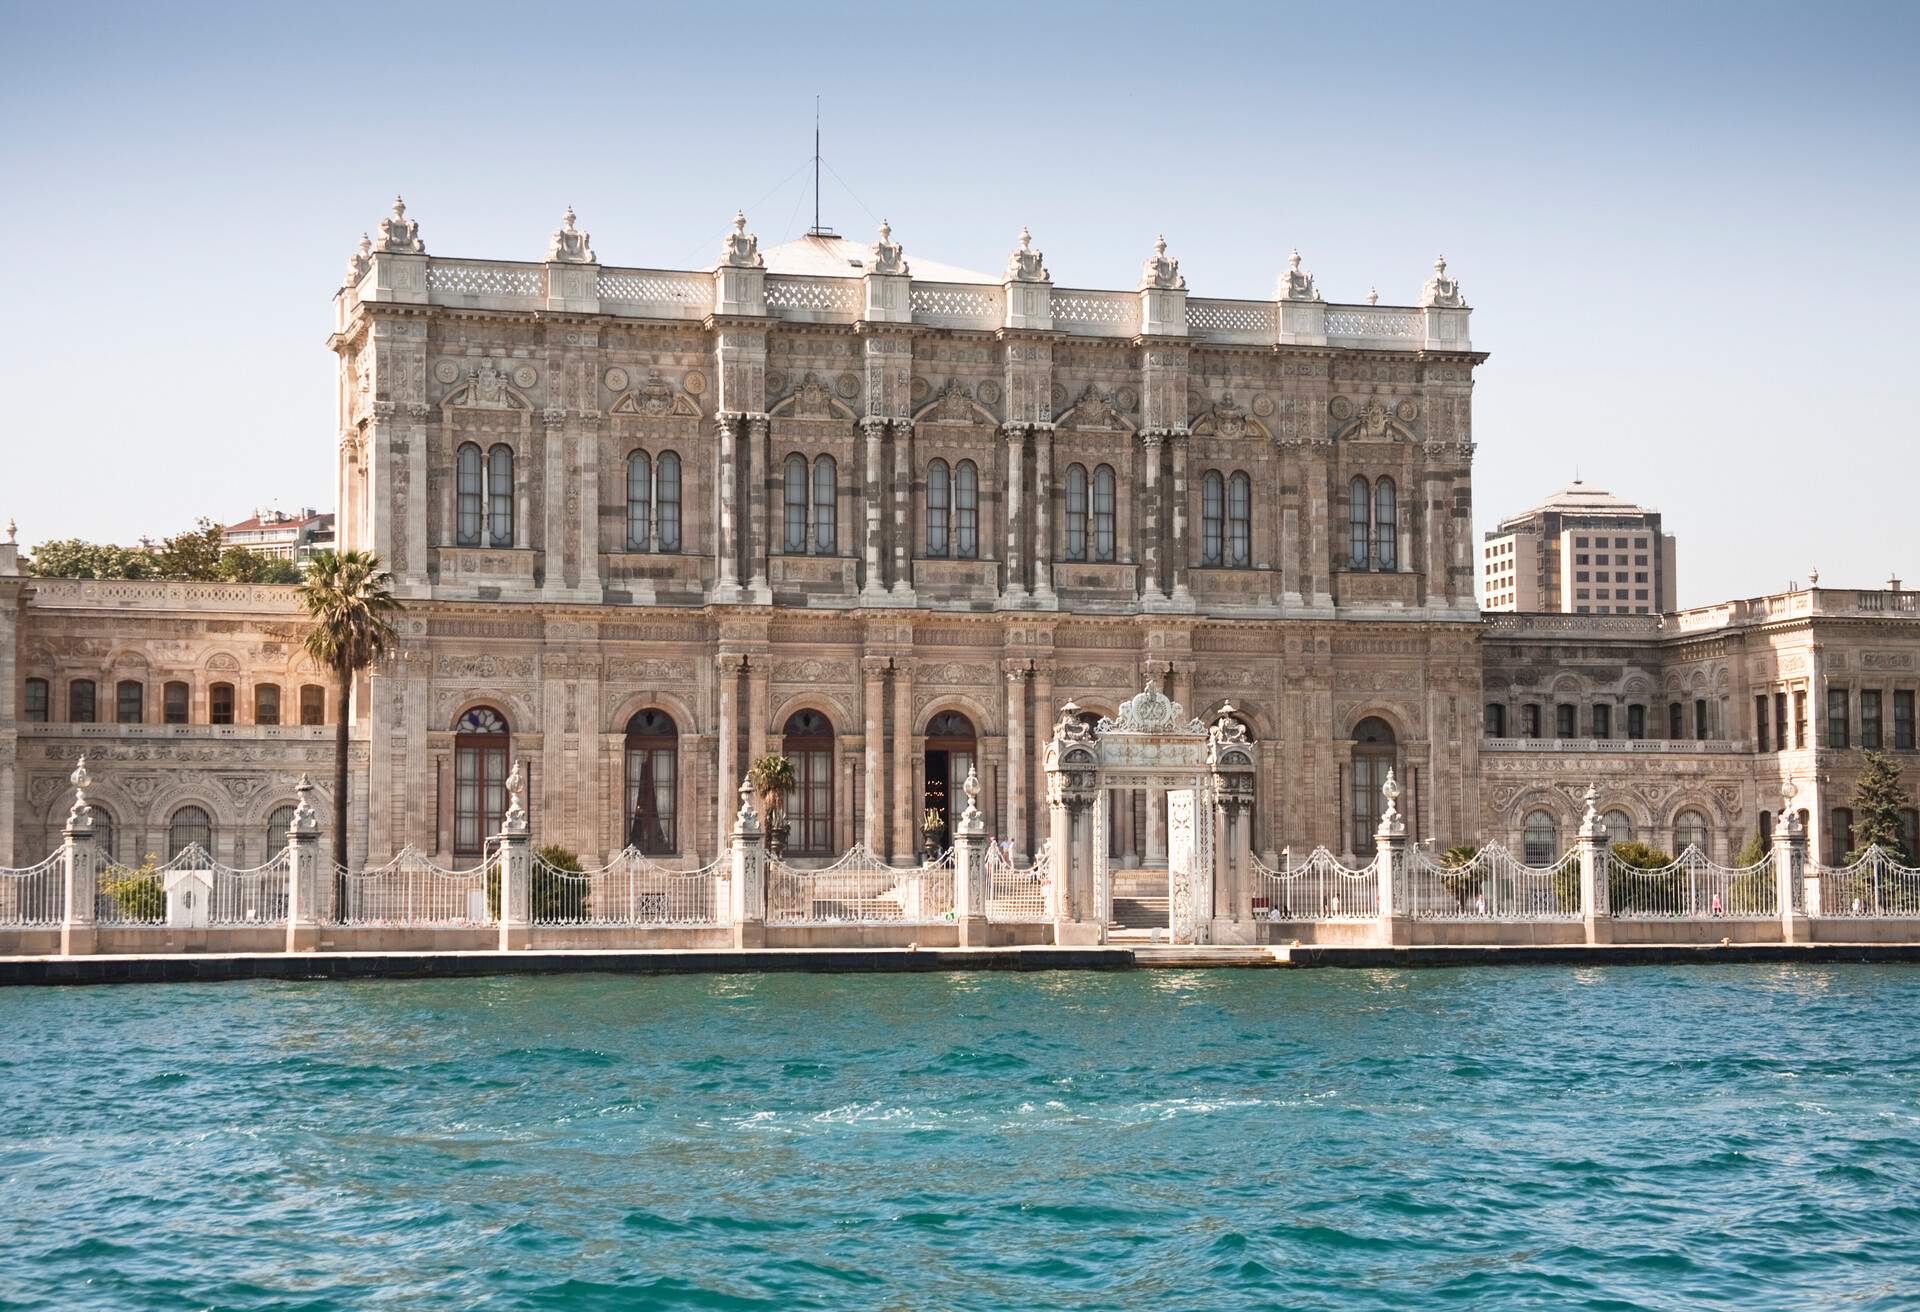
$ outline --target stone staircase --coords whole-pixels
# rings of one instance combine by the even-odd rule
[[[1170,924],[1167,874],[1165,870],[1135,869],[1111,871],[1112,905],[1109,936],[1146,939],[1154,929],[1161,930],[1163,939]]]

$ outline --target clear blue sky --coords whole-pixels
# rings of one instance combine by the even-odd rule
[[[353,243],[403,191],[432,253],[534,259],[569,202],[607,263],[691,266],[709,260],[736,205],[768,243],[804,227],[813,95],[824,96],[827,222],[864,238],[883,214],[910,255],[993,270],[1025,222],[1062,285],[1127,286],[1161,230],[1197,294],[1265,296],[1295,244],[1329,299],[1409,301],[1442,250],[1475,307],[1474,342],[1492,353],[1476,392],[1476,511],[1482,529],[1574,476],[1660,508],[1679,537],[1683,604],[1775,590],[1816,564],[1831,585],[1920,579],[1920,406],[1912,361],[1920,245],[1920,5],[1076,5],[290,6],[22,4],[0,3],[1,370],[8,398],[0,503],[29,543],[67,534],[127,540],[274,503],[331,505],[333,446],[329,300]]]

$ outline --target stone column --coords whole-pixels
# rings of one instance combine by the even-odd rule
[[[1005,584],[1003,594],[1006,603],[1019,604],[1025,597],[1024,568],[1025,564],[1023,498],[1025,425],[1008,425],[1004,430],[1006,442],[1005,499]]]
[[[1597,791],[1591,784],[1585,794],[1586,810],[1576,838],[1580,876],[1581,910],[1586,939],[1589,944],[1603,944],[1612,942],[1612,931],[1606,827],[1597,812]]]
[[[499,931],[498,948],[502,951],[523,949],[529,945],[530,919],[531,848],[529,831],[521,793],[522,784],[519,763],[515,760],[506,782],[508,803],[499,834],[498,925]]]
[[[754,655],[747,663],[749,693],[748,708],[748,738],[749,766],[767,753],[769,729],[769,683],[770,665],[765,655]]]
[[[739,547],[738,518],[739,483],[736,436],[739,415],[720,413],[715,422],[718,441],[718,491],[717,578],[714,594],[717,601],[734,602],[742,600],[738,569]]]
[[[311,951],[318,947],[320,928],[330,917],[333,880],[321,867],[318,818],[311,804],[312,783],[304,773],[296,786],[297,802],[288,832],[288,900],[286,947],[287,952]]]
[[[1054,427],[1050,424],[1035,426],[1035,534],[1033,554],[1033,594],[1036,599],[1051,603],[1055,596],[1051,581],[1051,565],[1054,546],[1052,524]]]
[[[894,705],[892,782],[894,807],[892,831],[888,845],[890,861],[896,864],[915,861],[917,850],[919,800],[913,796],[914,773],[912,766],[913,725],[912,698],[912,672],[906,657],[895,657],[893,664]]]
[[[750,577],[748,588],[751,599],[762,604],[770,603],[772,598],[768,579],[770,541],[767,486],[770,419],[766,414],[748,414],[741,419],[748,446],[748,493],[743,504],[747,521],[746,534],[750,547]]]
[[[1028,848],[1027,836],[1026,701],[1026,660],[1011,657],[1005,663],[1006,689],[1006,738],[1008,758],[1007,813],[1000,827],[1000,837],[1012,843],[1014,861],[1022,861]]]
[[[1408,843],[1405,824],[1395,805],[1400,791],[1391,768],[1381,790],[1386,804],[1375,834],[1376,844],[1375,870],[1378,878],[1380,926],[1383,944],[1398,946],[1407,944],[1411,939],[1408,897]]]
[[[1032,719],[1030,757],[1032,763],[1034,810],[1045,804],[1046,786],[1044,771],[1047,744],[1052,739],[1057,707],[1052,706],[1054,668],[1046,662],[1035,662],[1032,673],[1034,711]],[[1032,835],[1032,851],[1037,852],[1050,830],[1040,824],[1040,831]]]
[[[1182,602],[1191,600],[1187,582],[1188,564],[1188,543],[1187,460],[1189,436],[1183,429],[1169,434],[1172,459],[1170,572],[1172,600]]]
[[[1140,553],[1143,601],[1165,601],[1161,582],[1161,456],[1162,434],[1156,431],[1147,431],[1140,434],[1144,467],[1143,492],[1142,496],[1144,528]]]
[[[1328,486],[1328,446],[1316,446],[1313,454],[1302,460],[1302,477],[1307,490],[1305,511],[1308,527],[1307,558],[1301,581],[1309,604],[1318,608],[1332,607],[1331,572],[1333,568],[1333,549],[1329,538],[1331,509]]]
[[[1783,802],[1774,824],[1772,855],[1775,877],[1777,905],[1781,920],[1783,943],[1809,942],[1810,933],[1804,901],[1801,890],[1807,864],[1808,837],[1805,825],[1798,819],[1797,796],[1790,794]]]
[[[864,568],[861,596],[864,602],[874,603],[886,600],[886,590],[882,574],[882,523],[884,472],[882,439],[887,420],[871,418],[861,421],[864,438],[863,498],[865,515]]]
[[[986,864],[987,835],[985,819],[976,805],[980,788],[977,770],[971,767],[963,786],[966,802],[965,808],[955,826],[954,881],[955,915],[959,931],[959,944],[963,947],[986,946],[988,937],[986,906],[988,887]]]
[[[910,604],[915,601],[911,565],[914,539],[912,505],[914,470],[913,450],[915,431],[913,420],[897,419],[892,423],[894,465],[893,558],[891,591],[896,601]]]
[[[92,809],[86,801],[85,790],[92,782],[82,755],[69,778],[74,787],[74,800],[63,830],[62,863],[63,909],[61,923],[60,952],[62,956],[92,955],[97,949],[97,926],[96,903],[98,880],[98,854]]]
[[[752,785],[743,777],[737,791],[738,807],[732,816],[727,842],[731,868],[728,915],[735,948],[758,948],[765,946],[765,925],[767,913],[765,855],[759,824],[754,811]]]
[[[1144,789],[1147,810],[1146,823],[1146,846],[1145,861],[1147,865],[1165,864],[1168,858],[1167,835],[1167,810],[1168,798],[1166,790],[1157,788]]]
[[[737,759],[737,738],[736,707],[739,677],[744,661],[739,654],[723,653],[717,659],[717,785],[718,827],[717,846],[724,848],[729,840],[733,811],[725,781],[745,772]]]
[[[884,770],[885,716],[884,696],[886,675],[890,663],[886,657],[867,657],[862,660],[864,706],[863,745],[864,790],[862,843],[872,852],[878,853],[884,850],[885,814]]]

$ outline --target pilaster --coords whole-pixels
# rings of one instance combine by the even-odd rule
[[[1006,686],[1006,737],[1008,761],[1007,812],[1000,826],[1000,836],[1012,844],[1014,861],[1021,861],[1028,850],[1026,701],[1028,669],[1025,658],[1009,658],[1004,663]]]
[[[915,425],[912,419],[895,419],[891,425],[893,464],[892,567],[891,596],[895,604],[913,605],[916,600],[912,579],[912,552],[914,539],[912,506]]]
[[[919,799],[914,797],[912,679],[911,656],[896,656],[893,661],[893,732],[892,757],[893,821],[889,844],[889,860],[897,864],[912,862],[915,856],[918,830],[915,820],[919,813]]]
[[[1054,545],[1054,531],[1052,523],[1054,425],[1047,423],[1034,425],[1035,501],[1035,525],[1033,559],[1033,596],[1037,605],[1049,608],[1056,606],[1057,601],[1051,580],[1051,568]]]
[[[1017,607],[1024,603],[1027,596],[1025,581],[1025,516],[1023,508],[1025,487],[1025,437],[1028,430],[1027,425],[1010,423],[1001,428],[1005,441],[1004,473],[1005,521],[1005,563],[1002,601],[1004,606]]]
[[[892,662],[885,656],[867,656],[861,662],[863,681],[863,842],[870,852],[883,851],[886,815],[884,787],[885,705],[885,680]]]
[[[772,600],[769,578],[770,533],[768,499],[770,417],[761,411],[742,416],[744,438],[748,449],[747,470],[747,495],[741,504],[747,521],[745,529],[750,554],[747,592],[749,600],[756,604],[770,604]]]

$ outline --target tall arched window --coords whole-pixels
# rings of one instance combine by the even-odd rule
[[[1371,855],[1375,850],[1375,834],[1384,809],[1384,800],[1381,790],[1396,759],[1396,739],[1393,729],[1382,718],[1369,716],[1360,721],[1354,728],[1351,761],[1350,809],[1352,828],[1352,850],[1358,855]]]
[[[289,831],[293,822],[295,807],[291,804],[282,804],[274,809],[267,818],[265,829],[263,852],[269,859],[287,846],[289,842]]]
[[[650,549],[652,530],[652,464],[650,456],[645,451],[635,450],[627,458],[627,551],[632,552],[645,552]]]
[[[232,683],[220,682],[211,685],[209,689],[209,721],[215,725],[231,725],[235,723],[235,691]]]
[[[1552,865],[1559,858],[1557,832],[1552,815],[1545,810],[1536,810],[1527,814],[1523,823],[1523,860],[1528,866],[1542,867]]]
[[[214,837],[211,819],[205,810],[197,806],[187,805],[175,811],[169,821],[168,834],[168,861],[178,857],[191,845],[196,845],[208,854],[212,853]]]
[[[486,838],[498,832],[505,809],[505,780],[508,773],[510,736],[507,721],[493,707],[481,706],[468,710],[455,725],[455,793],[453,850],[456,855],[477,856],[482,854]]]
[[[1356,477],[1350,482],[1349,497],[1349,564],[1352,569],[1363,570],[1368,567],[1371,523],[1371,493],[1366,478]]]
[[[977,558],[979,551],[978,471],[972,460],[962,460],[956,466],[954,476],[954,500],[955,556],[965,559]]]
[[[678,552],[681,548],[681,460],[675,451],[661,452],[657,462],[654,505],[655,527],[658,549],[663,552]]]
[[[144,684],[137,680],[120,680],[116,687],[116,722],[138,724],[144,719]]]
[[[789,717],[783,729],[782,753],[793,765],[794,783],[784,806],[789,830],[787,849],[792,855],[815,856],[831,855],[833,847],[833,732],[830,722],[819,711],[799,710]]]
[[[280,687],[275,684],[264,683],[256,685],[254,694],[255,706],[254,723],[261,725],[278,725],[280,721]]]
[[[189,722],[190,714],[190,689],[185,681],[169,681],[163,685],[163,722],[167,724],[185,724]]]
[[[783,523],[783,548],[787,553],[799,554],[805,552],[807,543],[807,518],[808,476],[807,463],[803,455],[793,454],[786,458],[783,469],[784,518]]]
[[[1376,481],[1374,492],[1374,563],[1379,570],[1390,572],[1397,569],[1397,500],[1395,482],[1389,477],[1382,477]]]
[[[481,546],[483,532],[484,498],[483,459],[479,445],[465,442],[457,451],[457,505],[456,546]]]
[[[1103,464],[1094,470],[1092,505],[1093,529],[1093,553],[1095,561],[1110,562],[1115,559],[1115,473],[1111,466]]]
[[[1606,812],[1602,819],[1607,832],[1609,845],[1632,842],[1634,837],[1631,818],[1622,810],[1614,809]]]
[[[25,681],[23,709],[23,721],[35,723],[46,723],[49,717],[49,683],[47,679],[34,677]]]
[[[115,821],[111,812],[95,803],[91,803],[97,847],[109,862],[117,860],[116,833]]]
[[[1065,483],[1065,559],[1072,561],[1085,561],[1087,557],[1088,513],[1088,484],[1087,471],[1083,465],[1076,463],[1067,467]]]
[[[76,679],[69,682],[68,721],[72,723],[93,723],[96,717],[96,685],[92,679]]]
[[[837,549],[837,506],[836,463],[832,456],[822,454],[815,459],[813,467],[813,550],[815,554],[834,555]]]
[[[957,711],[937,713],[928,723],[925,745],[925,783],[921,815],[930,809],[939,815],[942,824],[933,836],[936,849],[943,850],[952,845],[952,825],[957,816],[954,809],[969,771],[973,770],[977,755],[976,734],[973,724],[965,714]]]
[[[1707,853],[1709,839],[1706,819],[1698,810],[1687,809],[1677,814],[1674,823],[1674,851],[1676,855],[1683,853],[1690,847],[1698,848],[1703,854]]]
[[[1251,565],[1251,485],[1249,476],[1243,472],[1237,472],[1228,480],[1227,529],[1227,560],[1230,565],[1243,568]]]
[[[677,744],[677,725],[669,714],[656,708],[638,711],[627,723],[625,734],[626,844],[648,855],[664,855],[676,852]]]
[[[1208,471],[1203,478],[1202,497],[1202,565],[1218,565],[1222,563],[1225,532],[1225,483],[1219,471]]]
[[[943,557],[948,554],[951,501],[951,485],[949,468],[945,460],[935,459],[928,466],[925,500],[926,554],[933,557]]]
[[[489,537],[491,547],[512,547],[514,539],[514,478],[512,449],[504,444],[496,444],[489,452],[488,469]]]
[[[325,710],[326,690],[320,685],[307,684],[300,687],[299,702],[300,724],[304,726],[317,726],[325,723]]]

